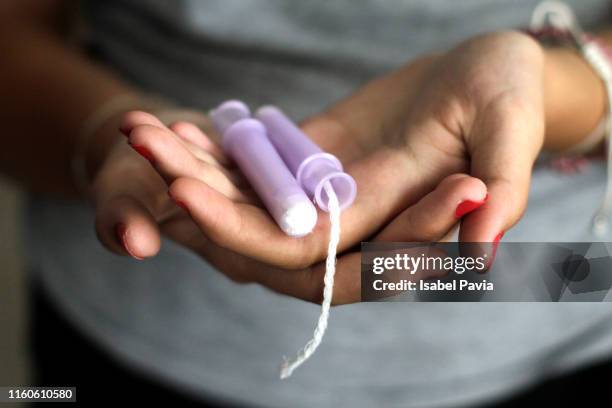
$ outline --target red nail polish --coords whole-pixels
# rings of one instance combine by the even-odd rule
[[[115,232],[118,239],[122,244],[122,245],[126,251],[127,251],[130,256],[138,260],[142,260],[145,259],[136,255],[132,252],[127,244],[126,236],[127,232],[127,228],[125,224],[121,223],[120,223],[115,226]]]
[[[127,143],[137,152],[146,159],[153,164],[154,164],[154,159],[152,154],[146,147],[138,145],[134,145],[130,142]]]
[[[479,201],[466,200],[461,202],[457,207],[455,213],[456,218],[460,218],[469,213],[479,208],[486,202],[488,198],[488,193],[483,200]]]
[[[488,267],[490,268],[492,267],[495,260],[500,241],[504,235],[504,232],[502,231],[494,238],[493,243],[492,254],[490,262]]]
[[[504,236],[504,232],[503,231],[501,232],[495,237],[493,242],[495,243],[499,243],[499,242],[502,238]]]
[[[176,204],[177,205],[187,212],[189,213],[189,209],[188,208],[184,202],[174,198],[168,190],[168,195]]]

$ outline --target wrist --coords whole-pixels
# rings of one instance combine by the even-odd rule
[[[544,52],[545,58],[543,84],[546,131],[544,148],[550,151],[561,151],[569,149],[583,141],[597,126],[604,116],[607,103],[607,98],[603,82],[580,54],[571,48],[561,47],[545,48]]]

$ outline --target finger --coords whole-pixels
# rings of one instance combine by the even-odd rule
[[[158,127],[162,129],[166,127],[156,116],[150,113],[142,111],[130,111],[123,116],[121,124],[119,129],[127,138],[134,127],[144,125],[149,125]]]
[[[503,181],[495,181],[488,184],[489,198],[486,205],[479,211],[466,217],[462,224],[459,237],[461,242],[497,242],[503,236],[504,232],[514,224],[522,214],[526,200],[527,192],[517,192],[515,187],[510,183]]]
[[[169,126],[170,129],[186,141],[198,147],[212,156],[219,163],[225,166],[231,165],[227,157],[218,145],[211,140],[199,127],[192,123],[180,121],[173,123]]]
[[[320,263],[312,267],[295,270],[288,270],[266,264],[239,254],[217,245],[201,236],[201,232],[191,220],[180,219],[165,225],[163,230],[165,235],[190,248],[203,257],[218,270],[232,280],[239,283],[257,283],[279,293],[315,303],[321,303],[324,285],[325,263]],[[353,303],[360,300],[360,253],[351,253],[338,258],[336,269],[333,304]]]
[[[299,270],[283,271],[277,274],[262,274],[258,276],[259,283],[275,291],[310,302],[320,304],[323,300],[323,294],[325,285],[324,278],[326,271],[326,262],[320,262],[309,268]],[[332,305],[355,303],[361,301],[361,254],[356,252],[343,255],[337,259],[334,280],[334,287]]]
[[[223,170],[230,180],[240,189],[248,187],[248,183],[242,175],[236,168],[235,164],[227,157],[217,145],[196,126],[187,122],[178,122],[169,126],[169,129],[176,133],[191,153],[195,155],[197,159],[204,162],[215,166]],[[205,142],[197,141],[204,138]],[[197,136],[192,134],[197,132]]]
[[[131,256],[139,260],[156,255],[160,249],[161,241],[156,221],[149,210],[139,201],[133,197],[123,195],[113,197],[101,204],[96,210],[96,218],[95,223],[96,231],[100,241],[110,250],[118,254]]]
[[[243,177],[231,171],[226,171],[221,167],[225,165],[227,169],[233,168],[232,162],[228,159],[214,142],[209,138],[196,126],[188,122],[177,122],[172,125],[171,136],[177,135],[179,140],[186,144],[189,149],[199,160],[219,167],[237,187],[241,187],[246,184]],[[170,130],[155,115],[142,111],[132,111],[124,114],[120,130],[127,138],[135,127],[147,125],[158,128],[163,131]],[[151,159],[151,152],[145,149],[141,146],[137,146],[140,151],[147,159]]]
[[[92,197],[95,204],[96,218],[96,231],[100,240],[108,249],[119,254],[125,255],[129,254],[138,259],[155,255],[158,251],[160,246],[160,239],[157,227],[157,221],[173,210],[174,206],[165,193],[166,189],[165,183],[148,163],[137,156],[127,145],[119,144],[110,153],[105,164],[98,172],[92,186]]]
[[[358,159],[347,163],[345,170],[357,181],[358,192],[354,203],[342,213],[342,236],[339,249],[348,248],[361,240],[376,233],[405,209],[414,204],[436,186],[446,174],[461,172],[462,168],[453,168],[448,171],[435,170],[435,174],[423,171],[424,167],[412,153],[401,147],[393,146],[383,146],[367,154],[357,154]],[[341,133],[342,125],[331,119],[324,117],[310,120],[304,130],[316,140],[325,140],[329,143],[339,145],[342,137],[333,142],[334,129]],[[345,152],[352,149],[343,147],[341,150]],[[348,152],[349,157],[355,154]],[[338,148],[331,147],[332,151]]]
[[[337,305],[355,303],[361,301],[361,253],[356,252],[343,255],[337,259],[334,281],[334,290],[332,304]],[[309,293],[310,299],[306,299],[319,304],[322,300],[324,285],[324,276],[326,271],[325,261],[314,266],[310,272],[310,280],[312,288]]]
[[[147,112],[139,111],[130,111],[124,115],[120,126],[120,130],[127,138],[136,127],[147,125],[164,130],[169,130],[178,136],[183,143],[187,143],[191,147],[193,147],[192,152],[202,160],[211,164],[217,164],[221,162],[205,150],[207,148],[219,153],[218,147],[206,137],[202,131],[196,126],[187,122],[176,122],[168,127],[161,122],[156,116]],[[225,159],[221,151],[220,158]]]
[[[206,236],[215,244],[254,259],[288,268],[297,268],[311,264],[322,253],[326,244],[324,240],[316,239],[314,234],[300,238],[290,237],[283,233],[266,211],[253,205],[234,202],[224,195],[199,180],[191,178],[179,178],[170,186],[169,193],[172,198],[187,211]],[[326,228],[320,224],[315,228]]]
[[[383,229],[376,237],[376,241],[415,242],[436,242],[446,235],[465,215],[476,210],[487,201],[487,189],[484,183],[478,179],[464,174],[456,174],[447,177],[441,181],[434,191],[428,194],[415,204],[402,212]]]
[[[129,142],[132,147],[141,154],[147,157],[156,170],[164,179],[169,186],[179,177],[191,177],[204,182],[229,198],[236,201],[247,202],[248,198],[238,189],[231,179],[231,175],[216,166],[205,163],[197,159],[175,136],[170,130],[153,125],[139,125],[131,129],[129,136]]]
[[[164,234],[197,253],[203,257],[218,270],[232,280],[239,283],[256,283],[276,292],[314,303],[321,303],[323,294],[325,267],[325,262],[318,263],[312,267],[289,270],[267,264],[237,253],[216,244],[202,236],[201,232],[190,219],[178,219],[164,225]],[[361,293],[361,281],[360,277],[361,263],[361,254],[356,252],[343,255],[337,259],[333,299],[332,303],[336,305],[356,302],[360,301]]]
[[[488,113],[486,120],[482,120],[474,129],[474,133],[471,137],[474,141],[471,157],[471,174],[483,180],[487,186],[489,194],[488,202],[481,210],[467,216],[463,222],[460,234],[461,242],[495,242],[520,219],[526,207],[533,164],[540,149],[543,136],[543,125],[534,113],[518,112],[508,109]]]

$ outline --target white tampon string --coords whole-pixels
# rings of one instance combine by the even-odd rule
[[[286,358],[281,366],[280,377],[282,380],[290,377],[294,370],[306,361],[311,356],[312,356],[320,344],[327,329],[330,310],[333,294],[333,290],[336,267],[336,255],[341,233],[340,224],[340,214],[341,212],[338,198],[330,182],[326,182],[324,188],[329,200],[327,204],[329,210],[330,222],[330,235],[326,263],[326,269],[324,277],[324,283],[323,298],[321,306],[321,312],[319,317],[312,337],[301,350],[297,353],[296,357],[290,360]]]

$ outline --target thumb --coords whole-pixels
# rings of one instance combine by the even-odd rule
[[[506,231],[519,221],[527,204],[532,169],[543,142],[543,122],[541,116],[532,112],[526,113],[514,108],[486,112],[483,116],[487,119],[477,120],[478,124],[473,127],[473,133],[467,137],[475,148],[469,148],[471,159],[471,175],[480,179],[486,184],[489,195],[488,203],[464,218],[460,232],[460,240],[464,242],[497,242]]]

